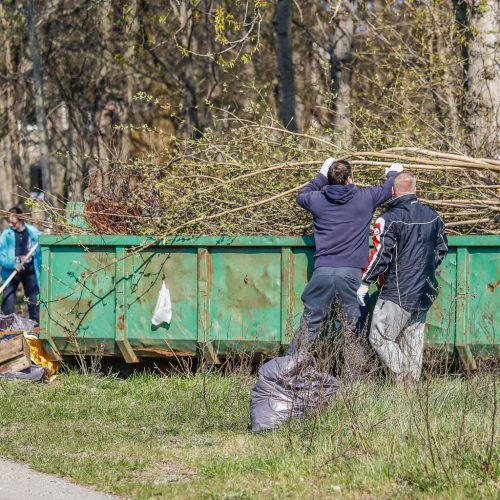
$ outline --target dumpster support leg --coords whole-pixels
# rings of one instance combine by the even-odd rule
[[[209,364],[220,364],[216,349],[210,339],[210,306],[209,302],[210,290],[210,281],[211,277],[210,270],[210,255],[207,248],[198,248],[198,327],[197,338],[198,346],[202,356]]]
[[[128,340],[126,339],[115,339],[118,346],[123,357],[127,363],[138,363],[139,361]]]
[[[127,363],[138,363],[139,360],[134,352],[130,343],[127,337],[127,303],[126,256],[126,249],[122,246],[117,246],[115,255],[116,261],[115,275],[116,277],[116,288],[115,292],[116,296],[115,311],[116,309],[115,340],[121,354]]]
[[[455,346],[461,361],[469,371],[477,370],[477,366],[468,341],[468,338],[471,328],[469,317],[469,311],[471,296],[469,288],[470,265],[468,248],[457,248],[457,264],[456,268],[457,274],[457,288],[456,311],[456,331]]]
[[[292,250],[289,248],[281,248],[281,255],[281,324],[280,341],[283,352],[285,352],[293,335],[293,322],[292,311],[294,292],[293,288],[294,276],[294,256]]]
[[[468,371],[473,371],[477,370],[477,365],[475,361],[474,357],[470,348],[468,345],[464,346],[458,346],[457,344],[456,348],[458,352],[460,360],[465,366]]]

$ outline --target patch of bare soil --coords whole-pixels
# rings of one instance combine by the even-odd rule
[[[190,480],[197,475],[196,471],[188,466],[181,460],[177,458],[167,461],[162,461],[154,462],[152,466],[145,470],[139,472],[140,480],[152,481],[154,485],[159,485]]]

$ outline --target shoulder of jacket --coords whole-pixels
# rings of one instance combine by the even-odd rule
[[[428,204],[428,203],[423,201],[419,199],[416,201],[418,201],[417,206],[422,207],[426,209],[430,210],[437,213],[435,209]]]
[[[388,207],[384,209],[380,216],[381,217],[387,222],[389,222],[396,221],[401,219],[402,212],[400,208],[394,207],[388,206]]]
[[[359,186],[355,185],[353,189],[356,194],[364,196],[368,196],[373,197],[374,193],[374,188],[375,190],[377,186]]]
[[[40,234],[40,230],[33,225],[29,224],[25,224],[26,227],[29,233],[37,235]]]
[[[428,213],[429,214],[428,216],[435,219],[441,219],[442,221],[441,215],[432,207],[426,203],[420,202],[420,200],[418,205],[419,209],[424,211]]]

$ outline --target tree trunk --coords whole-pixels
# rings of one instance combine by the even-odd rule
[[[135,85],[135,52],[136,36],[139,30],[137,18],[137,0],[129,0],[128,5],[128,16],[130,19],[127,43],[127,48],[125,52],[125,61],[127,65],[126,88],[126,96],[122,119],[122,124],[126,126],[122,131],[120,154],[120,162],[127,162],[131,153],[131,139],[129,125],[130,108],[132,107]]]
[[[500,59],[499,55],[500,47],[500,0],[470,0],[470,18],[472,38],[469,51],[469,61],[467,77],[468,87],[468,116],[471,146],[474,153],[497,159],[500,159]]]
[[[49,159],[49,153],[44,102],[42,65],[34,17],[33,0],[24,0],[24,7],[27,24],[33,69],[34,90],[35,100],[35,109],[39,150],[43,189],[46,194],[50,195],[52,191],[52,184]]]
[[[467,91],[467,79],[469,59],[469,48],[471,40],[471,34],[469,24],[469,11],[468,0],[453,0],[453,8],[460,42],[459,44],[462,62],[463,72],[463,81],[464,87]]]
[[[184,60],[184,79],[186,95],[187,123],[187,134],[195,138],[200,136],[201,130],[198,116],[197,105],[197,95],[195,83],[193,64],[193,57],[190,51],[191,47],[192,32],[193,28],[192,11],[187,2],[181,2],[179,9],[179,19],[182,27],[181,46],[188,51],[185,55]]]
[[[440,63],[443,69],[443,84],[444,96],[447,106],[446,114],[447,130],[447,136],[454,142],[457,147],[460,147],[461,143],[460,122],[459,107],[455,92],[457,87],[457,79],[453,77],[452,71],[447,63],[447,50],[443,38],[439,37],[437,41],[437,50],[439,55]]]
[[[2,168],[6,170],[3,187],[8,193],[8,197],[5,193],[2,198],[8,201],[9,206],[13,204],[18,204],[21,200],[19,194],[20,190],[25,191],[26,186],[25,177],[23,174],[20,149],[20,139],[18,131],[18,105],[16,97],[16,87],[15,83],[16,71],[14,65],[12,50],[12,38],[5,25],[1,25],[0,28],[2,32],[2,41],[5,51],[6,89],[5,112],[7,116],[8,128],[8,135],[4,143],[4,147],[8,149],[8,159]]]
[[[447,26],[442,25],[438,16],[433,11],[431,6],[429,14],[433,20],[426,34],[428,49],[428,67],[427,76],[434,101],[434,106],[439,125],[439,130],[442,136],[443,147],[447,148],[451,145],[460,149],[461,143],[460,114],[457,96],[457,85],[460,89],[460,78],[452,73],[449,62],[453,58],[448,45],[444,42],[448,39]]]
[[[301,10],[293,23],[298,26],[297,32],[300,34],[294,38],[293,57],[293,64],[301,69],[294,77],[296,103],[295,104],[295,109],[297,128],[304,132],[309,131],[314,119],[314,113],[316,110],[316,101],[321,95],[321,72],[316,71],[318,66],[315,60],[315,42],[313,29],[320,21],[320,17],[315,3],[312,3],[306,11]]]
[[[357,8],[357,0],[348,0],[339,15],[333,37],[333,41],[331,49],[331,76],[333,99],[333,105],[334,115],[333,126],[338,142],[348,146],[352,144],[351,99],[351,74],[352,52],[352,44],[354,29],[354,18]]]
[[[99,4],[99,18],[101,22],[100,30],[100,34],[102,50],[100,54],[101,60],[101,66],[98,79],[98,88],[102,89],[99,96],[96,97],[97,103],[97,111],[94,121],[96,127],[97,139],[98,160],[89,167],[89,183],[88,187],[89,191],[99,195],[106,195],[109,184],[108,176],[110,168],[110,158],[109,135],[111,131],[111,117],[114,111],[114,104],[109,102],[109,85],[108,73],[111,66],[111,62],[107,55],[110,53],[110,36],[112,29],[112,22],[110,18],[112,11],[111,1],[105,0]]]
[[[0,210],[7,210],[14,205],[14,199],[12,191],[13,179],[11,164],[12,149],[11,146],[11,138],[9,133],[1,138],[0,143],[0,151],[1,155],[0,160]],[[0,112],[3,114],[7,112],[7,104],[6,100],[1,102]],[[0,212],[0,229],[3,229],[2,219],[2,215]]]
[[[292,52],[292,37],[291,32],[292,10],[292,0],[278,0],[275,12],[275,24],[276,40],[277,62],[278,92],[279,106],[278,113],[280,119],[287,129],[294,131],[297,130],[295,111],[295,94],[294,71]]]

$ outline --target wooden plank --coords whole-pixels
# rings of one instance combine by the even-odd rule
[[[128,339],[114,339],[119,348],[123,358],[128,363],[138,363],[139,360],[132,347]]]
[[[31,365],[31,361],[29,357],[27,357],[23,354],[0,365],[0,373],[13,372],[18,372],[30,367]]]
[[[0,332],[0,341],[3,337],[7,336],[12,335],[23,335],[25,331],[21,330],[3,330],[1,331]]]
[[[29,347],[23,335],[17,335],[14,337],[0,342],[0,373],[3,373],[13,371],[20,371],[31,366],[31,360]]]
[[[23,342],[24,338],[23,335],[17,335],[9,339],[0,342],[0,363],[10,360],[19,356],[24,353],[23,346]]]

